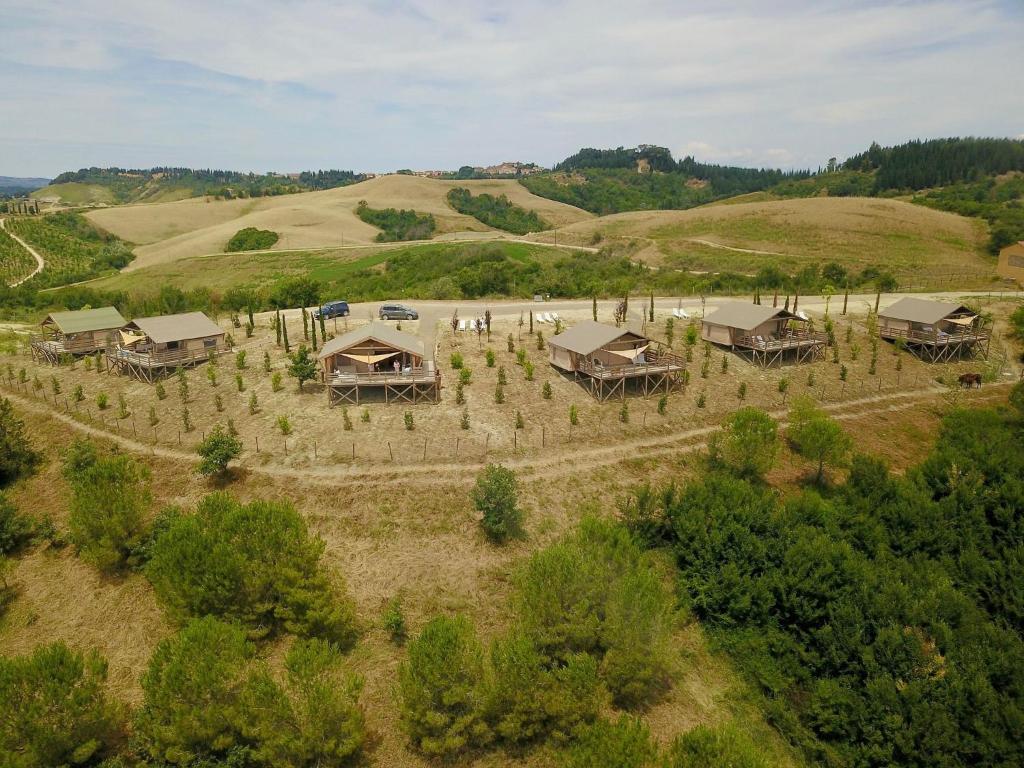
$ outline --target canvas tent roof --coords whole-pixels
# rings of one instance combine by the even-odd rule
[[[591,320],[587,320],[576,325],[562,333],[549,339],[549,345],[565,349],[578,354],[587,355],[624,336],[630,335],[634,336],[639,340],[644,340],[643,336],[624,328],[605,325]]]
[[[372,340],[379,342],[396,349],[420,356],[424,356],[424,346],[422,341],[413,335],[400,331],[389,325],[375,321],[365,326],[348,332],[325,343],[321,349],[317,359],[322,360],[362,342]]]
[[[49,314],[42,324],[53,324],[63,333],[67,334],[119,328],[125,325],[126,321],[115,307],[104,307],[100,308],[55,312]]]
[[[802,320],[798,316],[787,310],[775,307],[739,302],[734,302],[723,305],[709,316],[705,318],[703,322],[710,324],[730,327],[749,331],[772,319],[789,319]]]
[[[134,319],[131,324],[137,328],[155,343],[164,343],[172,341],[180,341],[225,334],[223,330],[202,312],[185,313]]]
[[[889,307],[879,312],[879,316],[887,318],[931,325],[940,321],[952,314],[963,313],[975,314],[967,308],[957,303],[928,300],[905,296]]]

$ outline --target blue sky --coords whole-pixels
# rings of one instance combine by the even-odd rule
[[[581,148],[656,143],[707,162],[811,168],[864,149],[873,139],[887,145],[911,138],[957,135],[1024,136],[1024,0],[926,0],[888,3],[844,0],[673,2],[398,0],[359,3],[324,0],[127,2],[120,0],[0,0],[0,175],[46,175],[90,165],[215,167],[257,171],[341,168],[363,171],[446,168],[518,159],[548,165]]]

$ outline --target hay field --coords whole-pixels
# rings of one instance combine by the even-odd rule
[[[121,206],[89,212],[88,216],[100,227],[139,245],[136,259],[126,270],[131,271],[188,257],[220,252],[233,234],[245,226],[277,231],[281,237],[273,249],[284,250],[371,243],[379,231],[358,218],[353,211],[362,199],[374,208],[410,208],[435,215],[441,237],[461,232],[488,232],[493,230],[471,217],[457,213],[447,204],[446,193],[455,186],[465,186],[477,193],[506,194],[513,202],[536,211],[556,227],[590,218],[590,214],[567,205],[532,195],[517,182],[509,180],[455,182],[392,174],[337,189],[273,197],[225,201],[197,198],[168,203]]]
[[[959,276],[969,283],[985,282],[994,277],[995,262],[982,252],[986,225],[980,221],[895,200],[871,198],[823,198],[759,201],[711,205],[684,211],[651,211],[622,213],[564,226],[556,233],[560,241],[587,244],[597,240],[632,239],[641,248],[638,257],[651,264],[682,269],[753,273],[769,263],[791,273],[808,264],[834,260],[855,271],[871,265],[934,286],[936,277]],[[554,238],[554,233],[544,233],[542,239]]]

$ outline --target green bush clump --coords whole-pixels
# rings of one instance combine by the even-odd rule
[[[398,210],[394,208],[380,209],[369,208],[366,201],[360,201],[356,209],[356,215],[365,222],[382,230],[375,238],[378,242],[425,240],[432,238],[436,228],[436,220],[432,214],[420,214],[414,210]]]
[[[43,768],[94,764],[106,757],[123,738],[123,709],[106,696],[107,663],[96,652],[84,653],[71,650],[62,642],[39,646],[28,656],[10,657],[0,656],[0,758],[0,764],[14,768]]]
[[[493,737],[485,718],[486,689],[483,682],[484,668],[483,649],[469,620],[462,616],[435,618],[428,622],[420,634],[408,644],[407,658],[399,668],[399,685],[402,723],[414,748],[428,756],[450,756],[468,748],[485,745]]]
[[[522,626],[550,666],[562,665],[577,653],[589,653],[598,660],[602,677],[617,706],[634,707],[654,700],[670,684],[672,669],[667,647],[673,614],[671,597],[635,540],[626,528],[586,517],[575,534],[535,554],[516,574],[514,604]]]
[[[72,445],[65,457],[64,475],[72,489],[71,509],[68,522],[70,540],[78,549],[83,559],[103,571],[110,572],[140,564],[140,550],[148,534],[146,516],[152,501],[149,469],[125,454],[100,455],[92,444],[86,441],[79,441]]]
[[[723,422],[721,430],[713,435],[709,443],[709,454],[713,463],[723,466],[743,477],[762,478],[772,467],[779,451],[778,424],[769,414],[755,407],[745,407],[737,410]]]
[[[268,230],[262,230],[252,227],[246,227],[235,233],[225,246],[225,252],[233,252],[269,249],[278,242],[279,237],[278,233]]]
[[[222,474],[226,472],[229,462],[239,456],[242,450],[242,445],[239,439],[225,431],[219,423],[199,445],[197,451],[201,458],[197,470],[200,474],[207,475]]]
[[[0,486],[4,485],[34,472],[42,458],[40,453],[33,448],[25,432],[24,422],[17,417],[9,400],[3,397],[0,401]]]
[[[285,657],[283,682],[258,660],[241,627],[208,616],[188,622],[178,634],[159,643],[142,678],[144,701],[135,718],[136,737],[142,751],[157,764],[266,766],[345,765],[360,752],[365,738],[364,718],[357,701],[363,684],[359,677],[344,672],[339,651],[329,643],[318,640],[296,642]]]
[[[546,222],[534,211],[525,209],[512,203],[506,195],[495,196],[485,193],[474,196],[467,188],[454,188],[448,192],[447,199],[454,209],[461,213],[472,216],[487,225],[520,235],[550,229],[551,225]]]
[[[658,747],[654,742],[647,727],[641,720],[624,714],[616,721],[598,720],[582,729],[561,762],[562,768],[658,768]],[[718,768],[725,768],[725,763]]]
[[[513,471],[499,465],[489,464],[479,473],[472,495],[474,506],[482,515],[481,524],[486,535],[494,542],[502,542],[522,534],[522,512],[518,506],[518,491],[516,478]]]
[[[287,502],[255,501],[245,505],[223,492],[204,497],[193,514],[176,515],[153,544],[151,557],[146,570],[157,596],[175,618],[182,619],[209,614],[242,623],[255,639],[283,630],[305,637],[318,637],[348,648],[358,634],[354,610],[341,585],[332,583],[321,563],[324,542],[310,536],[302,516]]]
[[[4,493],[0,491],[0,557],[16,550],[27,542],[32,537],[34,529],[33,520],[20,513],[15,505]]]

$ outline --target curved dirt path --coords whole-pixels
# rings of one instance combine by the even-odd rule
[[[37,265],[35,269],[27,276],[17,281],[10,284],[10,287],[16,287],[20,285],[33,277],[43,270],[45,266],[45,262],[41,256],[27,243],[17,235],[6,229],[5,223],[6,219],[0,217],[0,229],[4,230],[13,239],[29,252],[35,260]]]
[[[717,424],[667,434],[639,437],[613,444],[587,448],[581,442],[577,450],[520,458],[507,458],[501,461],[503,465],[523,473],[526,479],[548,479],[617,464],[629,459],[657,457],[698,450],[706,446],[708,437],[719,429]],[[353,482],[371,480],[378,485],[400,485],[413,481],[420,485],[468,485],[475,481],[475,473],[466,472],[467,467],[484,466],[487,457],[470,458],[457,462],[304,468],[258,465],[251,463],[251,454],[235,465],[244,472],[255,475],[291,478],[317,485],[335,485],[339,480]],[[97,427],[54,409],[34,398],[7,389],[6,396],[28,411],[53,418],[82,433],[112,441],[131,451],[189,463],[198,461],[195,453],[151,444]],[[905,410],[940,396],[945,390],[937,385],[908,391],[882,394],[821,406],[838,420],[853,420],[861,417]],[[990,394],[994,390],[1001,393],[1013,382],[988,384],[973,400],[984,402],[995,399]],[[781,409],[769,413],[785,427],[787,410]]]

